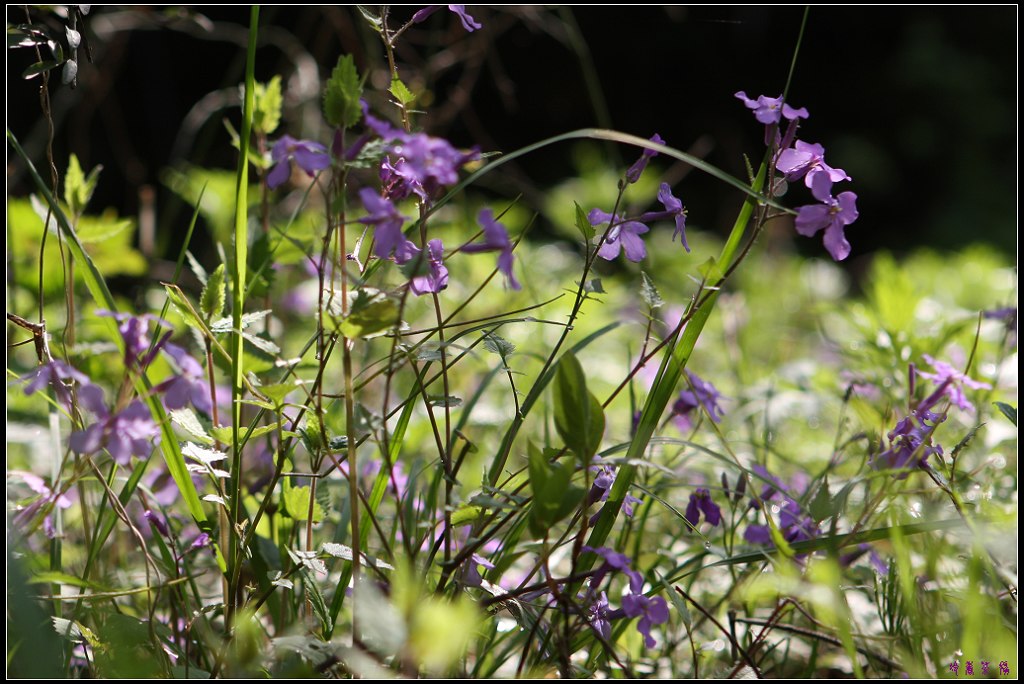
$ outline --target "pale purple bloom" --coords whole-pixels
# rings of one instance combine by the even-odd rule
[[[466,12],[464,5],[447,5],[448,9],[459,17],[463,26],[469,33],[482,28],[482,24],[478,22]],[[442,6],[429,6],[420,10],[413,15],[412,21],[417,23],[421,22],[434,13],[442,8]]]
[[[414,275],[410,281],[410,289],[417,297],[427,293],[437,293],[447,287],[449,275],[447,268],[443,264],[443,247],[441,239],[433,239],[428,242],[427,248],[429,259],[428,264],[417,264],[421,269],[426,268],[427,272]]]
[[[610,618],[609,614],[610,610],[606,592],[602,591],[591,604],[587,610],[587,616],[591,626],[606,640],[610,639],[611,635],[611,631]]]
[[[118,328],[125,345],[125,352],[124,363],[127,368],[141,371],[146,368],[170,337],[171,331],[166,332],[154,346],[149,337],[149,321],[155,321],[161,326],[168,328],[172,327],[168,322],[152,314],[145,314],[138,316],[125,313],[117,313],[101,309],[95,312],[98,316],[115,318],[118,322]]]
[[[605,563],[596,570],[591,579],[591,587],[597,588],[610,571],[622,572],[628,576],[631,586],[635,583],[642,583],[642,577],[637,571],[630,569],[630,557],[606,547],[595,548],[588,546],[583,546],[581,551],[594,553],[604,559]]]
[[[654,648],[658,643],[650,633],[652,627],[667,622],[669,617],[669,613],[667,603],[663,597],[648,597],[638,592],[623,596],[622,601],[623,610],[628,617],[641,617],[636,628],[645,637],[645,644],[647,648]]]
[[[400,214],[392,201],[379,195],[370,188],[362,188],[359,193],[362,202],[368,214],[358,222],[374,226],[374,252],[380,259],[389,259],[393,254],[396,262],[400,264],[407,262],[419,253],[419,249],[403,234],[402,227],[406,217]]]
[[[205,378],[202,366],[182,348],[168,342],[164,347],[164,351],[175,363],[181,371],[181,375],[176,375],[157,386],[156,391],[164,393],[164,405],[171,410],[180,409],[191,403],[196,409],[212,416],[212,404],[210,387]]]
[[[446,140],[429,136],[423,133],[409,134],[395,129],[381,130],[384,140],[394,143],[388,149],[389,155],[382,164],[380,174],[386,196],[397,201],[414,193],[427,202],[433,200],[445,186],[455,184],[458,180],[458,171],[463,165],[479,157],[479,152],[475,149],[465,153],[457,150]]]
[[[495,220],[491,209],[487,208],[481,210],[478,216],[478,220],[482,228],[484,240],[482,243],[475,243],[464,246],[461,251],[468,253],[475,253],[491,251],[498,251],[498,269],[505,275],[507,285],[513,289],[518,290],[522,288],[514,276],[512,269],[514,258],[512,251],[513,246],[505,228],[502,224]]]
[[[151,510],[152,509],[146,509],[143,514],[145,518],[154,529],[162,536],[169,539],[170,537],[169,531],[166,519],[158,513]]]
[[[673,237],[674,242],[677,236],[681,238],[681,242],[688,253],[690,251],[685,234],[686,218],[686,212],[680,200],[673,195],[670,186],[664,182],[659,186],[658,199],[666,209],[660,212],[648,212],[641,215],[638,221],[645,222],[659,220],[674,219],[676,228]]]
[[[755,100],[748,97],[744,91],[738,91],[734,96],[743,101],[746,107],[754,111],[755,117],[759,122],[768,125],[780,123],[781,117],[791,121],[801,118],[809,118],[806,108],[797,109],[782,101],[782,97],[772,98],[761,95]]]
[[[591,466],[591,471],[595,473],[594,482],[588,496],[588,503],[594,503],[607,500],[616,477],[616,472],[612,466],[604,465]],[[622,505],[622,512],[628,517],[632,517],[634,513],[634,507],[643,500],[626,493]],[[595,523],[600,511],[591,518],[591,524]]]
[[[935,369],[936,373],[930,373],[918,370],[917,374],[945,387],[945,393],[953,403],[961,409],[970,412],[974,412],[974,406],[966,397],[963,390],[963,386],[973,389],[991,389],[991,384],[977,381],[958,371],[951,365],[925,354],[924,359]]]
[[[292,161],[310,177],[314,177],[316,173],[330,166],[330,157],[325,146],[316,142],[305,140],[298,140],[286,134],[274,144],[271,150],[272,161],[274,165],[267,177],[267,187],[274,189],[282,185],[290,178]]]
[[[852,180],[843,170],[830,167],[824,160],[824,148],[819,144],[812,144],[797,140],[794,148],[785,149],[779,154],[776,166],[778,170],[785,174],[785,179],[791,182],[803,178],[806,186],[812,189],[814,178],[820,174],[826,175],[830,181],[829,190],[832,183]]]
[[[614,216],[598,209],[593,209],[588,215],[588,221],[595,227],[608,222],[611,226],[607,233],[607,237],[596,254],[609,261],[616,259],[619,255],[620,251],[624,251],[628,260],[638,262],[646,258],[646,249],[640,235],[649,231],[647,226],[635,220],[625,220],[619,215]]]
[[[849,255],[851,248],[844,234],[844,228],[856,220],[859,216],[856,206],[857,194],[847,191],[839,194],[837,198],[831,197],[831,181],[827,174],[819,173],[814,176],[811,187],[813,196],[822,203],[799,207],[795,223],[796,232],[809,238],[825,228],[824,241],[825,247],[836,261],[841,261]]]
[[[70,394],[67,381],[73,381],[83,386],[90,383],[89,378],[66,363],[55,358],[48,362],[38,366],[24,378],[27,383],[24,389],[25,396],[31,395],[40,390],[48,384],[52,386],[56,395],[65,406],[70,406]]]
[[[8,475],[12,478],[18,477],[41,497],[27,506],[19,508],[11,520],[12,525],[17,529],[24,528],[42,509],[50,510],[53,505],[61,509],[68,509],[72,504],[71,498],[64,493],[53,491],[41,477],[29,472],[11,471]],[[43,521],[44,531],[49,538],[54,538],[55,532],[51,515],[47,514]]]
[[[717,526],[721,521],[721,513],[720,509],[712,500],[709,490],[703,488],[699,488],[691,494],[686,511],[684,516],[688,523],[694,528],[698,526],[700,519],[700,514],[703,513],[705,519],[711,526]]]
[[[657,152],[648,148],[644,148],[641,157],[626,171],[626,181],[630,184],[637,182],[645,169],[650,159],[657,156]],[[651,142],[664,145],[665,141],[656,132],[650,140]]]
[[[711,383],[703,380],[695,373],[687,369],[686,372],[692,387],[680,391],[678,398],[672,407],[673,416],[677,426],[681,431],[689,430],[693,424],[693,412],[702,406],[713,422],[719,422],[724,415],[724,411],[718,403],[723,397]]]
[[[131,455],[141,458],[148,457],[159,440],[161,435],[160,427],[153,421],[149,410],[140,401],[135,400],[119,413],[110,416],[102,402],[102,393],[97,394],[89,390],[95,389],[99,393],[99,388],[91,385],[83,388],[81,395],[83,404],[99,417],[99,421],[80,431],[73,432],[69,439],[69,446],[73,452],[84,454],[92,454],[104,447],[119,465],[129,465]]]
[[[931,438],[936,426],[945,420],[946,416],[929,410],[943,396],[950,382],[947,381],[907,416],[900,420],[888,434],[889,448],[871,457],[870,466],[875,469],[903,470],[913,467],[926,467],[930,455],[943,453],[941,445],[933,444]],[[896,479],[905,479],[909,472],[900,472],[895,475]]]

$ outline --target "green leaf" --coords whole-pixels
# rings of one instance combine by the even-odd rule
[[[151,637],[149,624],[125,614],[113,613],[108,616],[99,631],[106,648],[95,652],[95,663],[98,675],[105,678],[147,679],[168,676],[161,665],[167,660],[159,655]]]
[[[186,325],[193,328],[202,329],[202,322],[195,316],[193,308],[177,286],[165,285],[165,290],[171,303],[183,318]]]
[[[710,283],[716,283],[724,277],[720,268],[717,261],[712,255],[698,267],[698,270],[705,279]]]
[[[399,323],[399,309],[397,303],[385,293],[373,288],[364,287],[357,290],[350,298],[349,313],[337,322],[338,328],[342,334],[351,339],[364,339],[380,335],[394,328]]]
[[[490,333],[486,333],[483,344],[485,349],[500,356],[504,362],[508,356],[515,352],[515,345],[494,333]]]
[[[326,85],[324,93],[324,116],[330,126],[348,128],[358,123],[362,115],[359,99],[362,95],[362,86],[351,54],[340,57]]]
[[[645,272],[641,271],[641,296],[643,300],[651,309],[655,309],[664,305],[664,301],[658,292],[653,282]]]
[[[575,224],[586,242],[589,243],[596,236],[596,232],[579,203],[575,203],[575,216],[576,214]]]
[[[396,75],[392,79],[391,86],[389,91],[404,107],[410,104],[415,100],[415,96],[401,80]]]
[[[808,511],[817,524],[833,515],[833,503],[830,495],[826,478],[819,488],[814,498],[809,505]]]
[[[99,216],[80,216],[76,227],[80,241],[85,244],[92,244],[101,242],[117,236],[127,230],[134,229],[135,224],[132,218],[121,218],[111,209],[107,209]],[[111,249],[116,251],[115,269],[104,267],[104,273],[143,274],[146,269],[144,260],[140,259],[138,253],[131,249],[129,245],[125,245],[126,249],[112,244]],[[142,263],[142,269],[137,267],[137,261]],[[130,236],[125,236],[126,242],[130,240]]]
[[[1017,427],[1017,409],[1009,404],[1002,402],[993,402],[996,407],[1007,419],[1011,421],[1014,426]]]
[[[474,522],[482,516],[484,509],[479,506],[463,504],[451,514],[451,526],[456,527]]]
[[[64,198],[73,216],[80,216],[84,211],[94,192],[102,166],[95,167],[86,177],[75,154],[70,154],[69,163],[64,179]],[[81,229],[78,236],[82,238]]]
[[[202,291],[200,299],[200,311],[208,324],[222,315],[226,301],[225,268],[223,262],[210,275],[206,284]]]
[[[283,482],[283,494],[282,498],[287,515],[297,521],[303,522],[309,520],[310,492],[310,486],[293,487],[290,483],[290,477],[284,477]],[[317,523],[324,519],[324,509],[314,500],[312,512],[312,522]]]
[[[281,76],[275,76],[266,84],[257,83],[254,92],[254,109],[252,126],[255,131],[266,135],[272,133],[279,125],[283,100],[281,88]]]
[[[531,534],[538,538],[544,537],[553,525],[562,519],[578,505],[583,489],[569,486],[573,471],[563,463],[549,464],[547,456],[531,442],[528,442],[528,470],[530,483],[533,494],[533,504],[531,508],[529,522]]]
[[[47,60],[35,63],[26,68],[21,75],[23,79],[28,80],[53,69],[61,65],[61,62],[53,60]]]
[[[586,379],[581,366],[572,352],[565,352],[559,362],[554,384],[554,413],[556,429],[566,444],[577,456],[581,464],[587,465],[597,451],[604,433],[605,420],[600,402],[586,388]]]

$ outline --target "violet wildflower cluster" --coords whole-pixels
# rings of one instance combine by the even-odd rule
[[[631,618],[640,617],[636,628],[644,637],[646,646],[653,649],[658,643],[651,634],[651,629],[655,626],[667,622],[669,616],[667,602],[661,596],[649,597],[642,592],[644,582],[641,573],[630,568],[630,560],[628,556],[605,547],[595,548],[584,546],[582,551],[594,553],[604,559],[604,563],[595,570],[591,580],[591,591],[593,602],[588,612],[592,624],[606,639],[610,637],[610,620],[623,616]],[[596,593],[596,589],[608,574],[619,571],[628,577],[629,593],[622,596],[622,608],[618,611],[609,610],[606,592]]]
[[[759,97],[755,100],[748,97],[743,90],[734,95],[753,111],[757,120],[766,125],[766,143],[774,148],[773,164],[788,183],[802,179],[819,203],[798,207],[795,227],[798,233],[810,238],[824,229],[824,243],[827,250],[837,262],[849,257],[851,247],[845,236],[844,229],[858,218],[855,193],[848,191],[832,196],[833,183],[852,180],[844,170],[829,166],[825,161],[823,146],[795,139],[800,120],[810,117],[806,108],[793,108],[781,98]],[[785,134],[779,134],[779,127],[783,118],[789,122]]]

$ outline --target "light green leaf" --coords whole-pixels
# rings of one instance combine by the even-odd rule
[[[586,213],[578,203],[575,203],[575,224],[585,240],[588,244],[596,236],[596,232],[589,220]]]
[[[410,104],[415,100],[415,96],[401,80],[396,76],[394,76],[391,83],[390,92],[404,107]]]
[[[357,290],[350,298],[349,313],[337,321],[338,328],[342,334],[351,339],[364,339],[380,335],[394,328],[399,322],[399,309],[397,303],[383,292],[369,287],[365,287]]]
[[[290,483],[290,478],[286,477],[283,480],[283,499],[285,510],[288,516],[297,521],[303,522],[309,520],[310,502],[310,486],[293,487]],[[317,523],[324,519],[324,509],[314,500],[312,508],[312,522]]]
[[[278,74],[265,84],[257,83],[254,92],[254,108],[252,125],[254,130],[265,135],[272,133],[279,125],[283,101],[281,87],[281,78]]]
[[[326,85],[324,93],[324,116],[330,126],[348,128],[358,123],[362,115],[361,107],[359,101],[362,95],[362,86],[351,54],[340,57]]]
[[[664,305],[664,301],[658,292],[652,280],[645,272],[641,271],[641,296],[643,300],[651,309],[655,309]]]
[[[210,275],[206,284],[202,291],[200,299],[200,310],[203,316],[208,323],[222,315],[226,300],[225,268],[223,262]]]

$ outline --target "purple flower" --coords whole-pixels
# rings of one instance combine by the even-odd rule
[[[806,108],[795,109],[783,101],[781,96],[777,98],[771,98],[761,95],[755,100],[749,98],[744,91],[738,91],[734,96],[743,101],[746,107],[754,111],[755,117],[759,122],[768,125],[780,123],[781,117],[791,121],[801,118],[807,119],[809,115]]]
[[[397,201],[415,193],[427,203],[436,197],[445,186],[458,182],[458,170],[469,161],[478,158],[479,152],[475,149],[465,153],[456,150],[448,141],[421,133],[410,134],[394,129],[381,127],[382,138],[393,143],[389,148],[389,156],[382,164],[380,174],[386,196]]]
[[[166,519],[158,513],[155,512],[150,509],[146,509],[143,514],[145,518],[154,529],[162,536],[169,539],[170,537],[169,531]]]
[[[515,290],[520,290],[521,286],[514,276],[512,269],[514,258],[512,251],[513,246],[503,225],[495,220],[491,209],[485,208],[480,211],[478,219],[483,231],[484,239],[482,243],[469,244],[463,247],[462,251],[468,253],[476,253],[490,251],[499,251],[498,268],[505,276],[507,285]]]
[[[595,548],[588,546],[583,546],[581,551],[594,553],[604,559],[605,563],[596,570],[591,579],[591,587],[597,588],[610,571],[622,572],[628,576],[631,587],[634,583],[642,584],[642,577],[637,571],[630,569],[630,557],[606,547]]]
[[[156,387],[157,392],[164,392],[164,404],[169,410],[180,409],[190,403],[197,409],[209,415],[213,414],[210,387],[205,379],[202,366],[182,348],[168,342],[164,347],[164,351],[175,363],[182,373],[165,381]]]
[[[611,627],[609,619],[609,614],[610,610],[606,592],[602,591],[587,609],[587,617],[591,626],[606,640],[610,639],[611,635]]]
[[[636,629],[645,637],[645,644],[648,649],[656,646],[657,642],[650,633],[652,627],[667,622],[669,615],[667,603],[663,597],[648,597],[638,593],[634,593],[622,597],[622,604],[623,610],[628,617],[641,617]]]
[[[117,313],[102,309],[95,312],[98,316],[115,318],[119,323],[118,328],[125,345],[125,352],[124,361],[126,368],[141,371],[147,367],[172,334],[169,330],[150,350],[151,342],[149,335],[149,321],[155,321],[160,325],[167,328],[171,327],[168,322],[152,314],[145,314],[138,316],[125,313]]]
[[[316,173],[330,166],[330,157],[325,146],[316,142],[305,140],[298,140],[286,135],[274,144],[271,150],[271,156],[274,165],[267,177],[267,186],[273,190],[282,185],[290,178],[292,161],[311,177],[315,177]]]
[[[932,412],[922,404],[909,415],[900,420],[888,434],[889,448],[871,457],[870,462],[871,467],[877,470],[883,469],[904,471],[896,473],[896,479],[905,479],[909,473],[904,470],[913,467],[925,467],[927,460],[932,454],[943,454],[942,446],[932,443],[931,437],[936,426],[945,419],[945,415]],[[945,385],[932,396],[939,396],[945,389]]]
[[[594,503],[607,500],[616,476],[614,468],[607,465],[591,466],[591,471],[596,473],[592,487],[588,497],[588,503]],[[632,517],[634,513],[634,506],[642,502],[642,500],[627,493],[622,504],[622,512],[628,517]],[[600,511],[591,518],[591,524],[595,523]]]
[[[427,248],[429,256],[429,263],[425,265],[421,263],[422,257],[415,262],[409,262],[415,267],[428,269],[427,273],[420,273],[412,277],[410,281],[410,289],[417,297],[427,293],[435,293],[439,292],[447,287],[449,274],[442,261],[443,255],[443,247],[441,239],[434,239],[429,241]]]
[[[818,526],[810,516],[803,512],[798,503],[794,499],[787,497],[779,506],[779,519],[778,526],[786,542],[791,543],[813,539],[821,533]],[[766,545],[772,545],[770,527],[766,525],[750,524],[745,531],[744,539],[751,544]]]
[[[797,232],[809,238],[825,228],[824,241],[825,247],[836,261],[841,261],[849,255],[851,248],[844,234],[844,227],[855,221],[858,217],[856,206],[857,194],[847,191],[839,194],[838,198],[834,198],[830,195],[832,182],[827,173],[817,173],[812,180],[812,195],[822,203],[800,207],[795,222]]]
[[[104,447],[119,465],[129,465],[131,455],[141,458],[148,457],[159,440],[161,435],[160,427],[154,422],[148,409],[140,401],[135,400],[119,413],[110,415],[102,401],[102,391],[93,384],[82,388],[81,403],[101,419],[84,430],[73,432],[69,439],[69,446],[73,452],[84,454],[92,454]]]
[[[52,386],[55,393],[65,406],[70,406],[70,394],[67,381],[73,381],[83,386],[91,383],[89,378],[65,362],[55,359],[40,365],[25,377],[27,383],[24,389],[25,396],[32,395],[48,384]]]
[[[670,186],[666,183],[662,183],[659,189],[658,198],[665,208],[663,212],[647,212],[639,217],[639,221],[647,222],[658,220],[674,219],[676,228],[672,238],[674,242],[677,236],[681,238],[681,242],[688,253],[690,251],[685,234],[686,212],[680,200],[673,195]]]
[[[447,5],[448,9],[459,17],[465,30],[469,32],[482,28],[482,24],[478,23],[474,18],[467,14],[464,5]],[[442,8],[442,6],[429,6],[420,10],[413,15],[412,21],[416,23],[421,22],[434,13]]]
[[[712,501],[709,490],[703,488],[699,488],[691,494],[687,508],[684,517],[691,526],[692,529],[696,529],[700,520],[700,514],[703,513],[706,521],[713,526],[717,526],[721,521],[721,512],[719,507]]]
[[[644,148],[641,157],[626,171],[626,181],[630,184],[636,183],[645,169],[650,159],[657,156],[657,152],[648,148]],[[664,145],[665,141],[656,132],[650,140],[651,142]]]
[[[14,478],[20,477],[28,487],[41,496],[36,500],[24,507],[19,506],[16,513],[10,520],[15,529],[22,529],[42,510],[51,511],[53,505],[61,509],[67,509],[73,504],[68,495],[51,489],[41,477],[29,472],[11,471],[7,476]],[[51,516],[47,514],[43,521],[44,531],[49,538],[54,538],[55,532]]]
[[[673,405],[672,409],[677,427],[682,431],[689,430],[693,424],[692,413],[701,406],[713,422],[719,422],[724,415],[723,411],[718,402],[723,397],[710,382],[705,381],[687,368],[686,372],[693,389],[685,389],[680,392],[679,397]]]
[[[398,213],[397,209],[390,199],[382,197],[369,188],[362,188],[359,194],[368,215],[358,220],[362,223],[375,226],[374,237],[374,252],[380,259],[388,259],[394,254],[395,261],[400,264],[405,263],[418,254],[420,250],[403,234],[402,227],[406,217]]]
[[[934,358],[926,354],[923,358],[935,369],[936,373],[930,373],[918,370],[917,374],[945,387],[945,393],[953,403],[961,409],[970,412],[974,412],[974,406],[966,397],[963,390],[963,386],[973,389],[992,389],[990,384],[977,381],[958,371],[949,364]]]
[[[602,224],[609,223],[610,227],[607,233],[607,237],[596,254],[609,261],[616,259],[619,255],[620,251],[624,251],[628,260],[638,262],[646,258],[646,248],[639,235],[650,231],[647,226],[637,221],[624,220],[620,215],[614,216],[595,208],[588,215],[588,221],[595,227]]]
[[[776,167],[780,171],[785,174],[785,179],[791,182],[803,177],[806,186],[812,189],[814,179],[817,175],[822,174],[826,175],[830,181],[829,192],[832,183],[852,180],[843,170],[830,167],[824,160],[824,148],[819,144],[811,144],[801,141],[797,141],[794,148],[785,149],[779,154]]]

